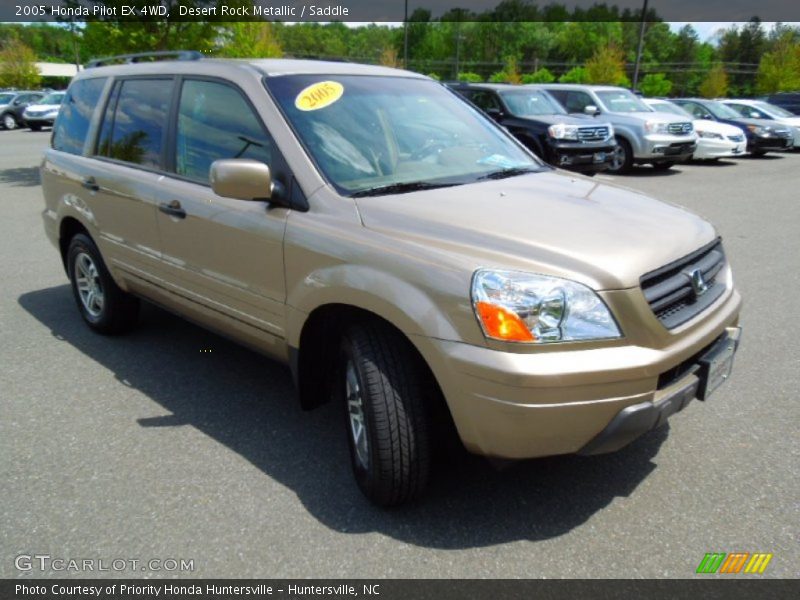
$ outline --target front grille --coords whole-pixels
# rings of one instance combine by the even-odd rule
[[[725,265],[725,257],[721,241],[717,240],[681,259],[642,276],[640,282],[643,293],[654,314],[667,329],[672,329],[686,322],[713,304],[724,293],[725,285],[716,278]]]
[[[691,133],[693,129],[692,123],[688,122],[682,123],[670,123],[668,126],[668,130],[670,134],[681,135]]]
[[[609,133],[608,127],[581,127],[578,131],[578,136],[580,141],[600,141],[605,139],[608,137]]]
[[[743,142],[744,140],[744,135],[740,134],[739,135],[735,135],[729,136],[728,137],[729,140],[735,142]]]

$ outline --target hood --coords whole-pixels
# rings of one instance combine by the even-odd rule
[[[34,104],[26,107],[25,111],[32,113],[43,113],[48,112],[54,110],[59,110],[61,106],[60,104]]]
[[[364,226],[389,236],[468,259],[474,267],[492,267],[525,270],[562,276],[582,282],[596,289],[623,289],[637,286],[642,275],[688,254],[713,240],[716,234],[710,224],[684,209],[657,201],[642,194],[579,177],[569,177],[556,172],[548,171],[499,180],[397,195],[357,198],[357,204]]]
[[[697,119],[693,121],[695,130],[698,132],[708,132],[715,133],[726,136],[741,135],[744,133],[743,128],[734,125],[713,121],[706,119]]]

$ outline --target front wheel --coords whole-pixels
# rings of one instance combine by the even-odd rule
[[[17,124],[16,120],[12,114],[5,114],[2,118],[2,123],[5,129],[12,130],[16,128]]]
[[[67,266],[74,297],[79,310],[85,322],[95,331],[102,334],[118,334],[129,330],[135,326],[138,319],[139,301],[119,288],[110,275],[95,244],[87,235],[77,234],[70,241],[67,253]]]
[[[632,148],[629,142],[623,138],[617,137],[617,146],[610,166],[608,172],[616,174],[629,172],[633,165],[633,153]]]
[[[428,413],[433,396],[434,385],[428,372],[406,339],[389,327],[378,322],[353,325],[344,334],[341,345],[341,360],[338,380],[345,400],[347,430],[352,466],[359,487],[368,499],[379,506],[392,506],[412,501],[421,495],[427,484],[431,459],[431,426]]]

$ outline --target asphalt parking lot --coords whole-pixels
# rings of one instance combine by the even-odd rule
[[[304,414],[294,402],[289,372],[281,366],[155,308],[146,308],[138,331],[114,340],[91,334],[78,317],[58,255],[45,238],[40,219],[42,204],[37,165],[50,132],[0,131],[0,337],[0,577],[97,575],[229,577],[691,577],[706,552],[773,552],[765,577],[799,577],[800,502],[798,424],[800,420],[800,152],[724,161],[716,165],[683,165],[663,174],[643,167],[630,176],[600,177],[685,206],[713,221],[723,235],[736,282],[745,300],[743,341],[731,381],[706,403],[696,402],[661,428],[616,454],[590,458],[567,456],[524,462],[500,471],[470,456],[455,457],[440,469],[423,504],[392,511],[371,508],[351,480],[341,414],[332,406]],[[195,571],[25,572],[15,568],[15,557],[22,554],[81,559],[192,559]]]

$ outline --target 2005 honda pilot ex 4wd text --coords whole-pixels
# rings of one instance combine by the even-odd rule
[[[425,488],[434,447],[454,427],[467,450],[492,457],[518,459],[566,453],[594,454],[617,450],[698,398],[705,399],[728,377],[739,338],[739,298],[720,238],[711,224],[681,208],[547,166],[477,109],[437,82],[413,73],[373,66],[293,60],[223,61],[184,52],[163,61],[131,56],[94,62],[71,83],[42,164],[45,231],[60,251],[81,316],[93,331],[118,334],[136,324],[139,298],[149,300],[290,365],[303,409],[333,400],[342,404],[353,469],[359,486],[372,501],[386,506],[412,500]]]

